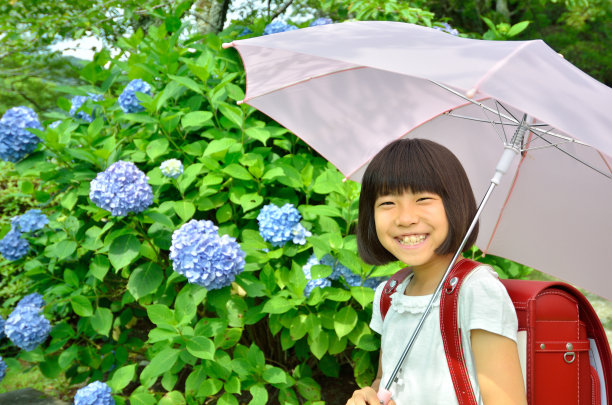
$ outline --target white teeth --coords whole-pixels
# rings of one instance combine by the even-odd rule
[[[424,235],[407,235],[409,236],[404,236],[402,240],[401,238],[401,243],[405,245],[413,245],[422,242],[427,237]]]

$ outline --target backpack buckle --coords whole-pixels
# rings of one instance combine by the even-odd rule
[[[445,293],[446,291],[446,294],[452,294],[459,281],[457,277],[454,277],[449,280],[449,284],[446,288]]]
[[[569,364],[573,363],[575,359],[575,352],[571,351],[573,350],[573,346],[571,343],[567,343],[566,346],[566,350],[568,350],[563,356],[566,363]]]

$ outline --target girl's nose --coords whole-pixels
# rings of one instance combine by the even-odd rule
[[[395,220],[397,226],[408,226],[417,223],[419,219],[418,215],[414,209],[410,207],[402,207],[398,210],[398,214]]]

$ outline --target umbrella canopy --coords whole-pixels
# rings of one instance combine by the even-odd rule
[[[612,248],[609,233],[612,228],[612,113],[612,90],[579,70],[541,41],[489,41],[460,38],[429,28],[395,22],[349,22],[315,27],[231,42],[243,59],[247,80],[245,102],[268,115],[299,136],[350,178],[358,180],[370,159],[384,146],[393,140],[403,137],[431,139],[451,149],[463,163],[477,199],[484,195],[502,152],[525,113],[530,127],[523,141],[519,158],[515,159],[482,213],[477,244],[484,252],[505,257],[576,284],[612,300]]]

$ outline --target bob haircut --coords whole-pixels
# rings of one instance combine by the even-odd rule
[[[374,212],[376,198],[385,195],[399,195],[408,190],[415,193],[424,192],[435,193],[441,197],[449,225],[448,236],[434,252],[439,255],[454,253],[459,247],[477,211],[476,202],[468,179],[463,167],[455,155],[447,148],[433,141],[422,139],[400,139],[389,144],[380,151],[372,160],[364,173],[359,203],[359,211],[357,229],[357,241],[359,254],[366,263],[377,265],[383,265],[398,259],[384,248],[377,237]],[[475,242],[478,232],[478,223],[466,244],[464,250],[470,249]]]

